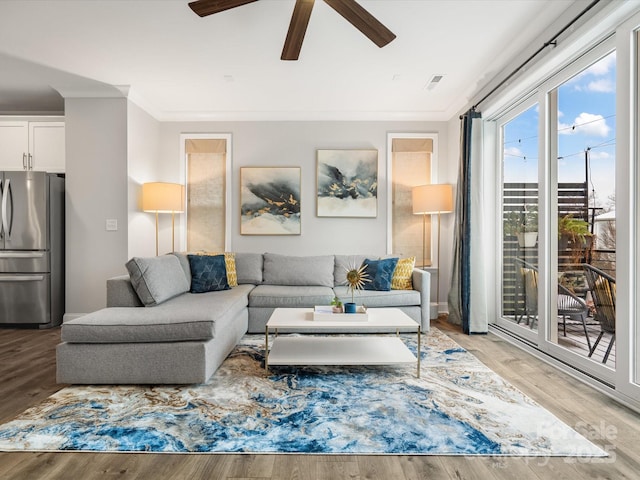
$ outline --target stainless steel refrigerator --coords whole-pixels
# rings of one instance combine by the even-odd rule
[[[64,179],[61,175],[32,171],[0,171],[0,326],[31,326],[45,328],[60,325],[64,312]]]

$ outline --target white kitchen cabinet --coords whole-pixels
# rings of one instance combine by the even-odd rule
[[[0,121],[0,170],[31,170],[53,172],[65,172],[65,122],[49,121]]]
[[[41,171],[54,172],[64,172],[65,168],[65,126],[64,122],[29,122],[29,151],[31,155],[31,159],[30,169]]]
[[[28,154],[28,122],[10,121],[0,121],[0,170],[18,170],[23,169],[23,160],[25,166],[27,161],[26,155]]]

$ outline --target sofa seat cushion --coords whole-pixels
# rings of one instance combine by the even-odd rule
[[[290,308],[299,307],[313,307],[317,305],[329,305],[334,296],[333,289],[329,287],[321,286],[294,286],[272,285],[259,285],[249,294],[249,307],[286,307]]]
[[[62,327],[61,339],[65,342],[76,343],[136,343],[198,341],[214,338],[216,321],[227,315],[233,316],[241,310],[247,307],[249,293],[253,286],[240,286],[229,290],[196,294],[186,293],[165,302],[153,308],[135,307],[115,307],[103,309],[64,323]]]
[[[355,303],[369,307],[388,307],[411,306],[417,306],[421,305],[421,297],[420,292],[413,290],[393,290],[387,291],[365,290],[360,290],[355,293],[354,297]],[[343,302],[351,302],[351,293],[346,286],[334,286],[335,295]]]

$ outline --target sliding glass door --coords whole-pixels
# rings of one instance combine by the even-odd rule
[[[497,248],[497,272],[502,281],[497,302],[502,312],[492,327],[495,332],[518,341],[525,348],[538,353],[560,368],[576,374],[586,382],[603,389],[627,404],[640,408],[640,188],[640,11],[635,11],[597,37],[606,39],[588,48],[586,41],[573,55],[549,55],[549,62],[531,76],[529,88],[511,88],[515,95],[498,99],[485,107],[485,142],[495,146],[499,173],[496,177],[498,206],[496,230],[502,239]]]
[[[601,379],[611,382],[616,364],[615,332],[616,328],[616,208],[616,54],[610,42],[600,46],[548,81],[538,90],[498,119],[499,146],[502,168],[501,197],[502,237],[502,314],[498,323],[501,327],[560,360]]]
[[[501,119],[500,137],[502,157],[502,291],[502,322],[504,327],[520,336],[533,341],[537,338],[538,320],[538,234],[538,179],[539,107],[533,96],[529,101],[522,103],[509,114]]]
[[[557,232],[557,244],[556,259],[558,315],[550,317],[551,323],[549,341],[584,358],[615,369],[615,336],[616,214],[616,52],[610,50],[549,91],[548,98],[550,136],[554,137],[552,156],[556,161],[555,201],[557,214],[550,219]]]

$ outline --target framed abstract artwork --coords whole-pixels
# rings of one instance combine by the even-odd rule
[[[301,235],[300,203],[301,181],[301,167],[241,167],[240,172],[240,234],[245,235]]]
[[[322,217],[377,217],[377,194],[378,182],[377,178],[378,160],[378,150],[317,150],[317,216]]]

